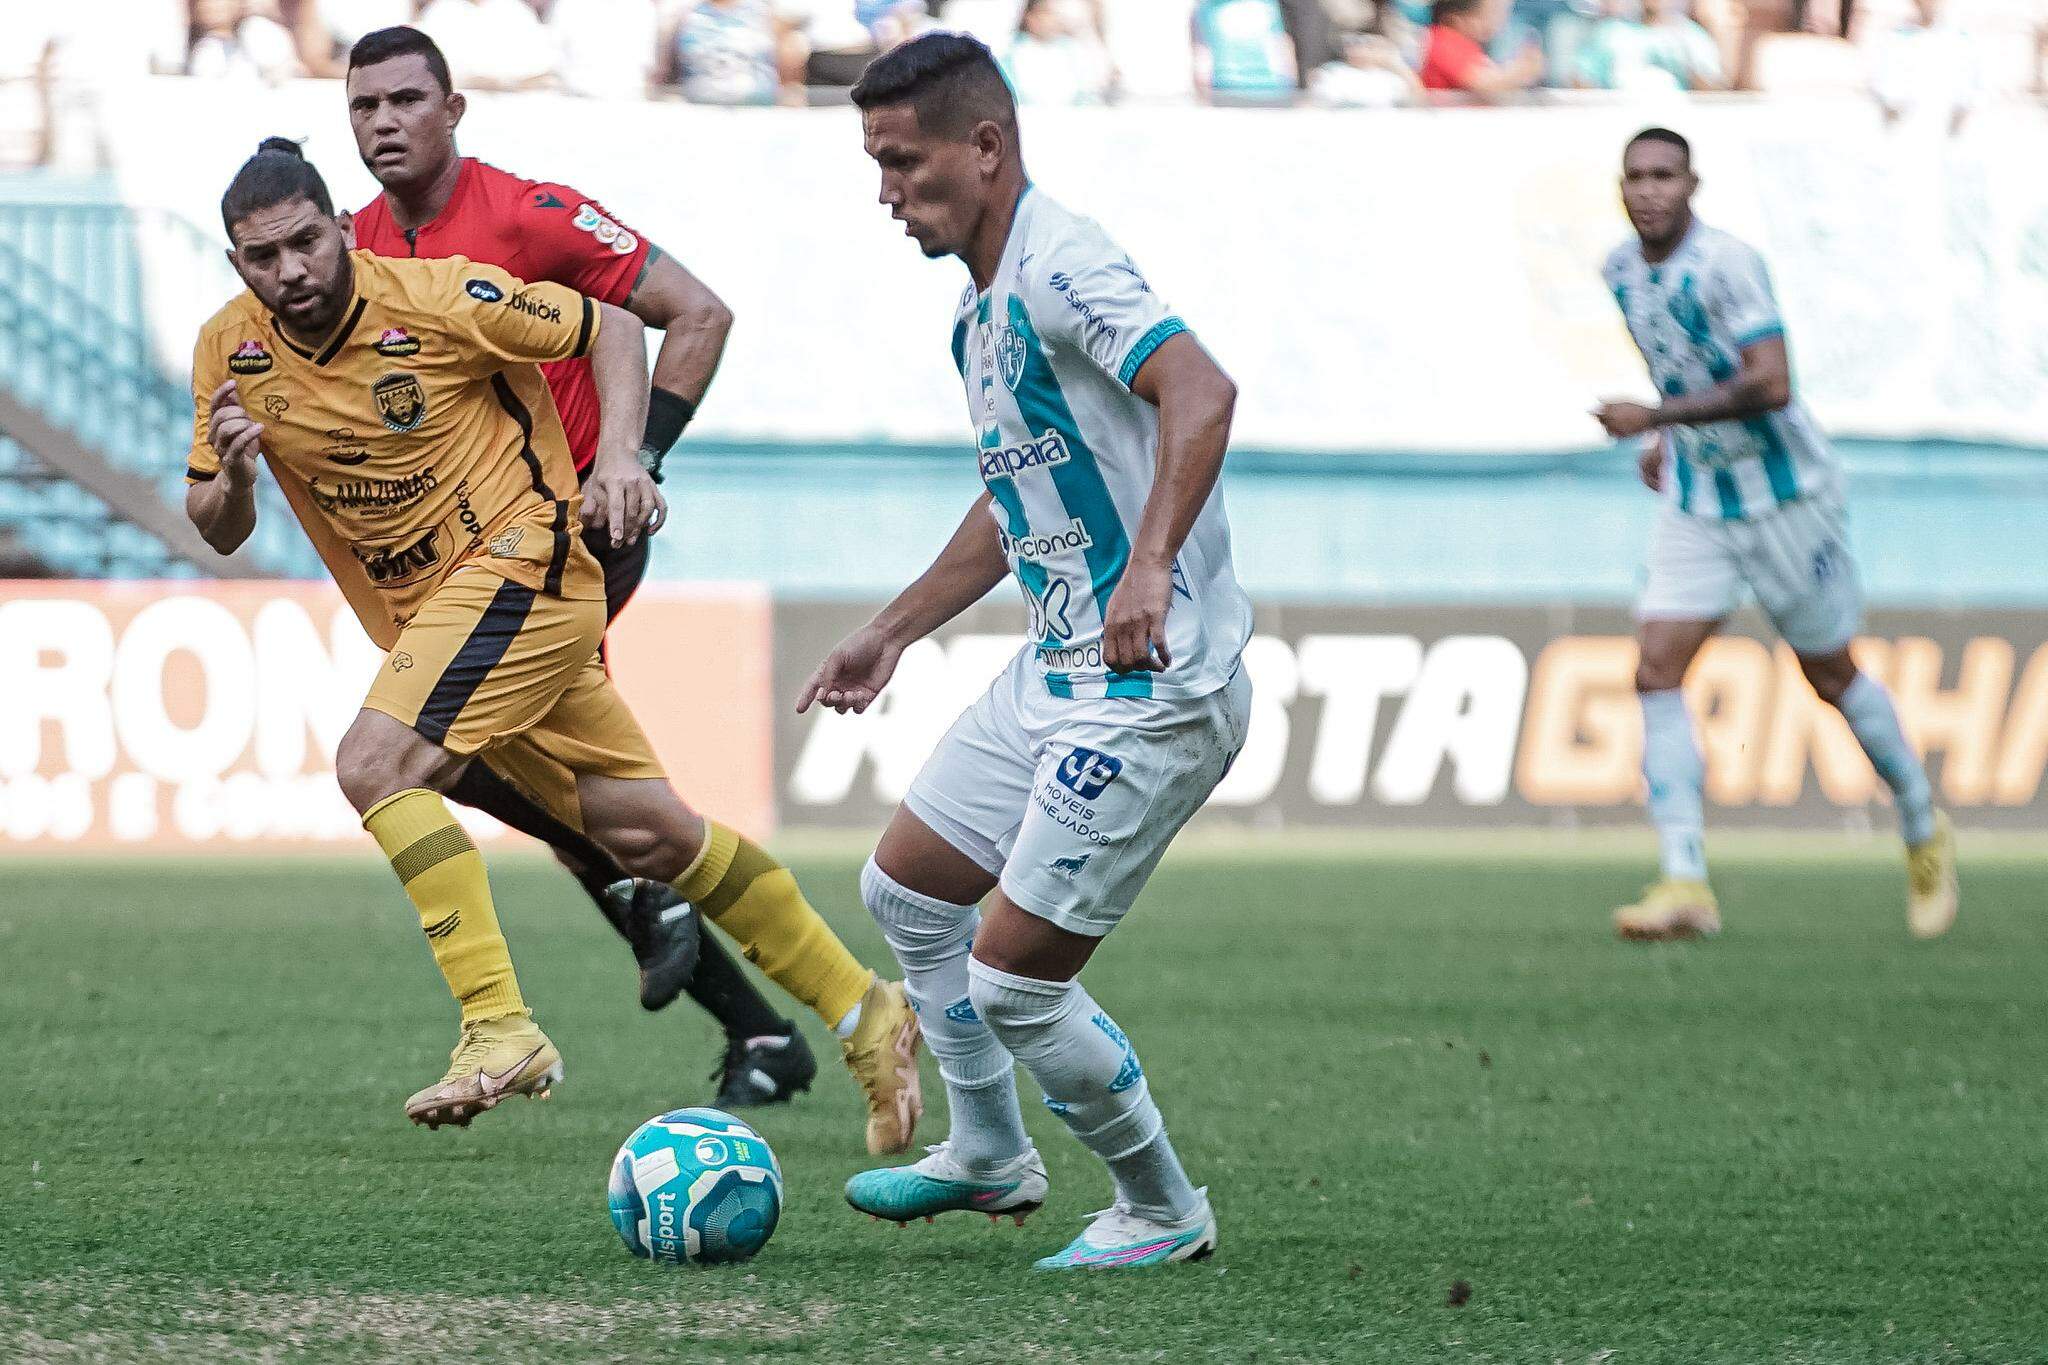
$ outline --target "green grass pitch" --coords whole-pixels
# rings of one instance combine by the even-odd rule
[[[1223,1246],[1208,1265],[1078,1278],[1029,1271],[1110,1197],[1106,1177],[1019,1083],[1052,1176],[1051,1204],[1023,1230],[964,1216],[902,1231],[852,1215],[839,1190],[863,1166],[856,1095],[834,1063],[799,1104],[753,1115],[784,1161],[789,1199],[777,1237],[753,1264],[705,1271],[634,1262],[608,1227],[602,1190],[609,1154],[645,1116],[706,1098],[714,1032],[686,1001],[657,1017],[634,1005],[629,957],[562,875],[528,856],[496,856],[494,884],[529,998],[566,1055],[567,1080],[548,1104],[515,1101],[464,1132],[410,1128],[400,1104],[443,1066],[454,1018],[409,909],[380,863],[9,863],[0,875],[0,1359],[41,1360],[1229,1361],[1776,1362],[2046,1361],[2048,856],[2015,845],[1965,863],[1965,916],[1945,942],[1907,940],[1897,853],[1885,844],[1799,857],[1782,845],[1738,845],[1716,867],[1731,931],[1714,944],[1638,947],[1609,941],[1605,912],[1641,881],[1640,845],[1539,845],[1470,837],[1430,844],[1191,848],[1173,857],[1085,978],[1134,1039],[1191,1173],[1214,1192]],[[796,860],[810,893],[869,961],[887,960],[855,897],[858,856],[846,845]],[[928,1061],[926,1141],[943,1136],[943,1105]]]

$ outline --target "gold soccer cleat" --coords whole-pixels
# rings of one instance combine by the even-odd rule
[[[1909,928],[1914,937],[1925,940],[1940,937],[1950,929],[1957,916],[1959,905],[1959,884],[1954,829],[1946,812],[1936,812],[1934,833],[1927,841],[1908,849]]]
[[[866,1132],[867,1151],[877,1156],[908,1151],[923,1107],[917,1060],[922,1031],[901,983],[876,979],[862,1000],[860,1019],[852,1035],[842,1043],[845,1063],[867,1096],[869,1111]]]
[[[445,1123],[465,1128],[475,1116],[495,1106],[511,1094],[544,1097],[563,1074],[560,1053],[525,1011],[465,1026],[451,1057],[451,1066],[439,1082],[413,1095],[406,1103],[407,1117],[434,1130]]]
[[[1711,936],[1720,933],[1721,926],[1716,897],[1704,881],[1665,879],[1651,885],[1637,903],[1620,907],[1613,914],[1617,936],[1632,941],[1660,941]]]

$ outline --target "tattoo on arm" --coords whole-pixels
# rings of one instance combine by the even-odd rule
[[[638,299],[639,291],[646,282],[653,267],[663,254],[658,245],[650,242],[645,259],[628,292],[624,305],[630,310]]]

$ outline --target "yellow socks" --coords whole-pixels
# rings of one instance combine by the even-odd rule
[[[757,964],[776,983],[835,1027],[860,1003],[874,979],[804,898],[791,873],[770,854],[730,829],[707,818],[705,846],[689,869],[672,885],[708,919],[739,942],[748,960]]]
[[[417,910],[436,961],[461,1007],[464,1025],[524,1011],[524,1004],[495,912],[483,859],[464,830],[456,823],[440,795],[424,789],[407,789],[380,802],[363,817],[363,824],[380,845]]]

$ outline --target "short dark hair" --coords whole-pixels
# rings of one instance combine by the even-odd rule
[[[921,129],[942,136],[962,136],[984,120],[1010,128],[1016,123],[1016,101],[992,53],[982,42],[964,33],[937,30],[900,45],[871,61],[851,93],[852,102],[863,111],[906,103],[914,107]]]
[[[1692,150],[1689,141],[1679,133],[1661,126],[1653,126],[1644,129],[1633,136],[1624,149],[1624,158],[1635,145],[1646,142],[1663,143],[1677,148],[1683,156],[1689,170],[1692,163]]]
[[[1478,9],[1485,0],[1434,0],[1431,9],[1431,24],[1441,24],[1446,18],[1464,14]]]
[[[401,25],[375,30],[365,35],[354,44],[349,53],[348,70],[375,65],[401,56],[414,55],[422,57],[445,94],[452,93],[452,79],[445,55],[431,37],[417,28]]]
[[[244,163],[231,182],[221,201],[222,222],[232,242],[234,225],[252,213],[301,197],[308,199],[323,215],[333,216],[334,210],[329,190],[320,174],[305,158],[299,143],[284,137],[264,138],[257,152]]]

